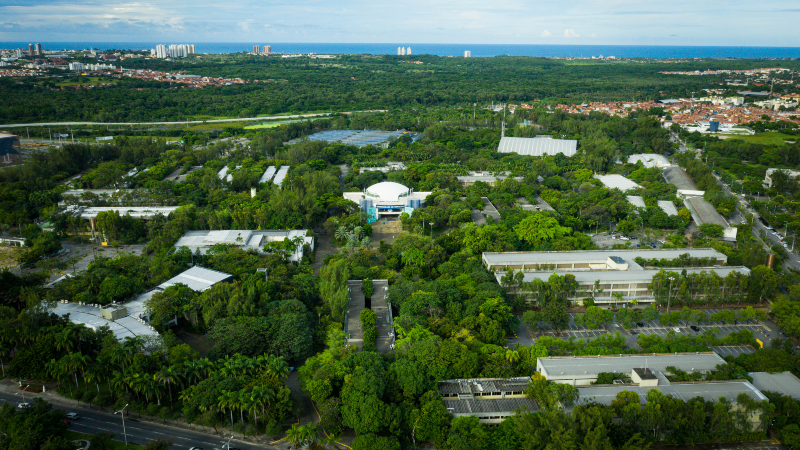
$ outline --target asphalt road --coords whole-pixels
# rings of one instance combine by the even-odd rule
[[[328,116],[333,113],[318,113],[316,114],[303,114],[241,118],[221,119],[199,120],[154,122],[118,122],[113,123],[99,122],[63,122],[41,123],[3,124],[0,128],[7,128],[31,126],[59,126],[82,125],[163,125],[186,124],[219,123],[247,121],[300,118]],[[379,112],[386,112],[386,110],[368,110],[364,111],[355,111],[341,112],[341,114],[366,113]]]
[[[161,438],[175,440],[172,449],[188,449],[194,446],[207,450],[222,449],[227,439],[218,436],[136,420],[136,414],[129,416],[126,412],[125,427],[129,443],[143,445],[148,441]],[[77,413],[81,418],[72,422],[70,429],[77,432],[90,434],[108,431],[115,433],[118,441],[124,441],[124,437],[121,416],[86,408],[66,406],[53,403],[54,409]],[[246,443],[233,439],[230,446],[244,450],[269,449],[277,450],[277,447]],[[15,406],[22,402],[22,396],[0,392],[0,401],[10,403]],[[42,397],[42,394],[25,393],[26,402],[31,402],[31,398]],[[50,398],[45,397],[50,402]]]

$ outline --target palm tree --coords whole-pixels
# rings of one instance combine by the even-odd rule
[[[119,366],[122,371],[124,372],[126,368],[132,361],[133,353],[126,347],[120,344],[117,344],[110,349],[109,354],[110,361],[115,364]]]
[[[155,374],[154,377],[155,380],[160,383],[167,384],[168,388],[171,409],[173,409],[173,402],[171,390],[171,385],[179,382],[180,378],[180,375],[174,365],[169,367],[165,367]]]
[[[233,429],[233,410],[234,406],[238,400],[238,393],[234,391],[221,390],[221,394],[218,398],[218,407],[223,410],[228,409],[230,410],[231,420],[231,429]]]
[[[343,240],[347,238],[348,234],[349,234],[346,227],[344,226],[339,226],[336,230],[335,235],[335,239],[339,240]]]
[[[91,357],[84,355],[80,353],[72,353],[70,356],[70,362],[75,371],[76,377],[76,385],[77,383],[77,372],[80,371],[84,380],[85,386],[88,390],[88,384],[86,383],[85,370],[89,365],[91,361]]]
[[[75,346],[76,337],[74,329],[74,325],[70,324],[54,335],[55,339],[56,350],[71,353]]]
[[[505,357],[505,358],[509,363],[513,365],[514,363],[520,359],[519,351],[515,350],[506,350]]]

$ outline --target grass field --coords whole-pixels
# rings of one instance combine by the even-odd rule
[[[22,250],[21,248],[12,246],[4,245],[0,245],[0,270],[7,268],[17,267],[18,263],[16,259],[19,254]]]
[[[244,129],[258,129],[271,128],[286,124],[297,122],[303,122],[307,120],[313,121],[319,118],[305,118],[303,119],[296,119],[280,121],[272,122],[266,122],[255,125],[245,126]]]
[[[76,431],[67,430],[66,435],[67,438],[73,440],[77,440],[81,439],[88,440],[91,435],[82,433],[74,432]],[[116,441],[112,441],[110,445],[110,450],[126,450],[126,448],[124,442]],[[138,445],[133,444],[128,444],[127,450],[139,450],[144,448]],[[117,436],[118,440],[122,438],[122,436]]]
[[[749,143],[761,144],[770,145],[768,144],[777,145],[783,144],[787,141],[794,141],[799,140],[797,136],[790,135],[774,132],[763,132],[765,133],[760,133],[750,136],[730,136],[725,139],[739,139]]]
[[[60,87],[64,87],[82,85],[92,85],[112,82],[115,83],[117,82],[113,79],[108,77],[90,76],[86,77],[82,76],[80,77],[73,77],[56,82],[54,86]]]

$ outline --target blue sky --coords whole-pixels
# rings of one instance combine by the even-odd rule
[[[0,42],[26,41],[177,42],[258,42],[408,43],[644,45],[798,46],[797,24],[800,17],[800,4],[795,0],[728,0],[724,1],[690,0],[653,1],[613,0],[395,0],[391,1],[371,0],[241,0],[236,2],[200,0],[117,1],[3,0],[0,4]]]

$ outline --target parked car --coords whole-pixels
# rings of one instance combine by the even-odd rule
[[[644,327],[645,326],[644,322],[639,322],[636,324],[640,327]]]
[[[671,329],[677,333],[680,333],[681,331],[679,327],[674,327]]]
[[[24,402],[26,403],[20,403],[16,406],[20,409],[27,409],[32,407],[32,404],[30,403]]]
[[[65,417],[70,420],[77,420],[79,419],[79,415],[77,413],[73,412],[70,412],[66,414]]]
[[[690,327],[693,331],[698,332],[700,331],[700,328],[697,326],[693,325]]]
[[[631,331],[631,335],[637,335],[637,332],[635,331]]]

